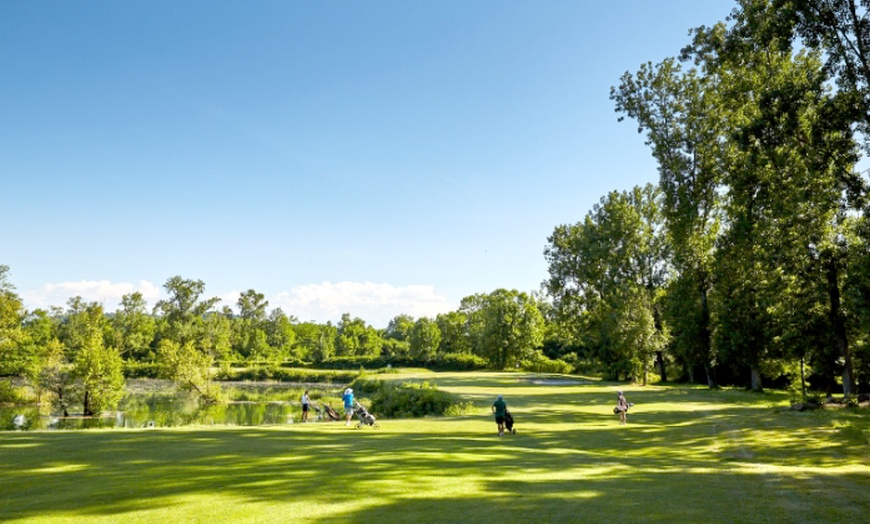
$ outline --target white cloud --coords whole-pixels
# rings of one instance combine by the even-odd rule
[[[294,316],[301,321],[337,322],[345,312],[360,318],[372,326],[384,328],[395,315],[408,314],[415,318],[430,317],[453,310],[458,306],[448,303],[446,298],[437,294],[432,285],[413,285],[398,287],[386,283],[354,282],[347,281],[334,283],[326,281],[319,284],[302,285],[267,297],[270,309],[280,307],[286,314]],[[19,293],[26,307],[31,310],[53,306],[65,306],[70,298],[80,296],[86,301],[100,302],[108,312],[114,311],[119,307],[122,296],[135,292],[141,292],[150,308],[165,295],[162,288],[146,280],[140,280],[138,284],[126,283],[114,283],[107,280],[44,284],[39,290]],[[216,295],[221,299],[220,306],[227,305],[235,310],[240,293],[236,290]],[[215,295],[207,294],[202,298],[208,298]]]
[[[126,283],[113,283],[107,280],[87,281],[82,281],[44,284],[41,288],[35,291],[25,291],[21,293],[21,298],[28,309],[45,308],[52,306],[65,306],[70,298],[80,296],[86,301],[90,302],[95,301],[103,304],[107,311],[114,311],[119,304],[123,296],[137,291],[142,293],[144,299],[152,306],[161,297],[161,289],[150,281],[140,280],[138,284]]]
[[[286,314],[296,316],[301,321],[313,320],[317,322],[338,321],[343,313],[350,313],[352,317],[358,317],[376,327],[386,327],[390,319],[400,314],[408,314],[416,318],[425,316],[430,317],[455,309],[444,297],[435,293],[434,286],[428,285],[414,285],[399,287],[384,283],[358,282],[345,282],[332,283],[327,281],[322,283],[298,286],[293,288],[288,292],[282,292],[270,298],[270,307],[281,307]]]

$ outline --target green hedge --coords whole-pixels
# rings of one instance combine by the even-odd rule
[[[159,364],[148,362],[125,361],[123,367],[123,373],[126,378],[157,378],[159,375]]]
[[[422,367],[437,371],[467,371],[487,369],[488,365],[485,359],[475,355],[451,353],[439,355],[432,359],[416,359],[408,357],[363,356],[341,357],[333,357],[317,364],[317,368],[334,369],[380,369],[390,367]]]
[[[250,368],[223,368],[215,375],[217,380],[235,381],[252,380],[273,380],[283,382],[334,383],[345,384],[352,381],[361,375],[361,371],[349,371],[317,370],[294,368],[290,369],[281,367],[254,367]]]

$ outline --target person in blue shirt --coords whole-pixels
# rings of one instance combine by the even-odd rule
[[[346,419],[346,426],[349,426],[353,415],[354,400],[353,391],[351,388],[347,388],[344,392],[342,399],[343,401]]]

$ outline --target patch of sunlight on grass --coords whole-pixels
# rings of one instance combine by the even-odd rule
[[[18,442],[16,443],[8,443],[0,444],[0,449],[19,449],[37,447],[41,446],[41,444],[34,442],[30,443],[26,442]]]
[[[27,473],[40,474],[62,474],[85,470],[90,467],[86,464],[80,464],[68,463],[66,464],[58,464],[51,466],[43,466],[45,467],[27,469]]]

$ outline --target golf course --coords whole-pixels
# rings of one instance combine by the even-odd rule
[[[701,386],[677,385],[634,386],[566,375],[480,372],[442,373],[414,370],[388,376],[395,381],[427,381],[474,404],[474,412],[461,418],[379,419],[380,429],[346,427],[343,422],[315,422],[253,427],[195,426],[176,428],[3,432],[0,438],[0,520],[8,522],[690,522],[864,522],[870,509],[870,419],[865,407],[796,412],[783,392],[754,393],[736,389],[710,390]],[[516,434],[498,437],[489,406],[502,393],[516,420]],[[618,389],[634,404],[623,427],[613,412]]]

